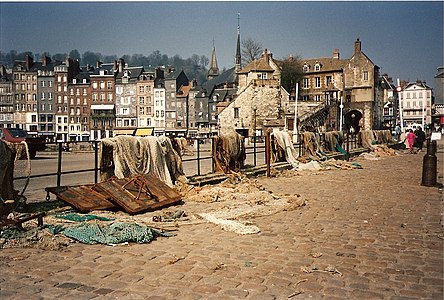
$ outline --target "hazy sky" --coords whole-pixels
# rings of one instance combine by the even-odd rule
[[[421,79],[434,88],[437,68],[443,65],[443,2],[438,1],[432,2],[361,2],[300,2],[286,1],[238,2],[200,1],[156,2],[0,2],[0,51],[15,50],[19,52],[30,51],[37,53],[48,52],[52,54],[69,52],[75,48],[82,54],[86,51],[100,52],[105,55],[143,54],[147,56],[156,50],[169,56],[177,54],[188,59],[192,54],[205,55],[210,58],[214,38],[219,69],[234,67],[237,26],[237,13],[240,13],[241,39],[252,38],[273,53],[274,57],[280,59],[292,54],[304,58],[331,57],[333,49],[338,48],[342,59],[352,56],[356,37],[362,41],[362,51],[390,77],[413,81]]]

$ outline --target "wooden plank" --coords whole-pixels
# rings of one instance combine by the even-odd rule
[[[127,212],[131,214],[135,214],[158,209],[177,203],[181,201],[181,196],[179,194],[156,177],[152,176],[148,176],[149,180],[144,175],[120,179],[114,179],[104,182],[96,184],[94,188],[109,197],[111,201],[121,207]]]
[[[89,186],[76,186],[72,187],[62,187],[51,189],[46,190],[55,194],[57,198],[71,205],[81,212],[88,212],[94,210],[102,210],[114,208],[115,206],[112,202],[108,201],[107,197],[99,193],[94,190]]]

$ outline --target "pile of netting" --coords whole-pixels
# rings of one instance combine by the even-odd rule
[[[358,140],[358,144],[362,146],[364,148],[368,148],[372,150],[377,147],[375,146],[377,145],[394,143],[395,141],[390,131],[391,130],[361,130],[357,135]]]
[[[328,131],[330,132],[325,132],[324,136],[325,146],[325,150],[329,152],[339,152],[343,154],[347,153],[346,152],[343,148],[344,138],[343,132],[341,131]]]
[[[321,140],[321,136],[319,133],[309,132],[308,131],[303,133],[303,142],[305,150],[305,156],[313,160],[323,160],[328,159],[328,157],[324,150],[322,146]]]
[[[105,181],[114,175],[119,178],[128,177],[132,175],[137,175],[150,174],[157,177],[170,186],[173,186],[174,182],[180,178],[184,178],[184,174],[181,155],[182,150],[177,142],[173,143],[171,139],[167,137],[156,137],[150,136],[146,137],[124,136],[117,136],[112,138],[102,139],[101,144],[100,158],[101,180]]]
[[[29,183],[29,179],[31,174],[31,167],[29,151],[27,144],[25,142],[17,143],[12,143],[0,140],[0,219],[5,217],[16,208],[25,204],[26,200],[24,193]],[[14,182],[14,177],[19,177],[26,178],[19,181]]]
[[[272,147],[271,145],[272,155],[272,162],[281,161],[284,159],[289,163],[290,163],[293,168],[297,168],[299,164],[297,159],[299,155],[298,154],[293,145],[293,143],[288,132],[279,130],[274,130],[271,134],[271,139]]]
[[[108,224],[99,224],[95,222],[81,222],[80,224],[73,226],[51,225],[46,225],[52,234],[62,234],[65,236],[86,244],[100,244],[111,245],[125,243],[148,243],[160,236],[171,236],[171,234],[164,233],[149,226],[136,224],[137,223],[115,222]]]
[[[213,137],[213,148],[214,146],[213,157],[215,162],[216,170],[224,173],[237,172],[244,167],[244,163],[246,158],[246,154],[244,142],[244,139],[241,135],[234,131],[232,131],[224,135],[218,136]]]

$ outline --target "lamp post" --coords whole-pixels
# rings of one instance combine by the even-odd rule
[[[294,116],[293,133],[293,143],[297,143],[298,141],[298,128],[297,124],[298,106],[298,83],[296,83],[295,92],[295,112]]]
[[[253,108],[253,115],[254,119],[253,128],[253,137],[254,157],[254,166],[256,166],[256,113],[257,109],[256,105],[253,105],[252,110]]]
[[[340,107],[339,105],[340,111],[340,116],[339,125],[340,123],[339,131],[342,131],[343,121],[343,109],[344,107],[343,102],[343,98],[341,94],[340,99]]]

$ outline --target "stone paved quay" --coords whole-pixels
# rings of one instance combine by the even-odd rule
[[[424,151],[418,154],[403,154],[375,161],[359,159],[363,169],[310,172],[290,177],[257,178],[262,185],[273,192],[299,194],[307,200],[306,206],[256,218],[251,221],[261,229],[259,234],[241,235],[220,229],[217,225],[208,223],[180,226],[175,237],[160,238],[148,244],[136,244],[114,246],[72,244],[61,250],[19,249],[0,249],[0,299],[258,299],[443,299],[443,201],[442,188],[421,186]],[[438,183],[443,181],[443,146],[441,142],[438,152]]]

